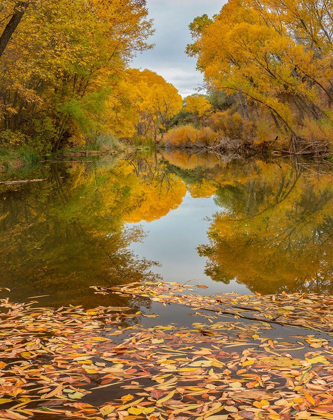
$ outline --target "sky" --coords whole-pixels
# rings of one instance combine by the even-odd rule
[[[138,226],[142,227],[147,236],[140,242],[133,243],[130,247],[138,257],[161,263],[161,267],[152,267],[152,271],[161,275],[164,281],[205,285],[209,287],[207,294],[227,293],[234,292],[245,294],[251,293],[245,285],[238,284],[236,279],[228,284],[213,280],[205,274],[207,259],[200,256],[197,249],[199,245],[209,243],[207,232],[212,221],[212,217],[217,211],[226,210],[216,204],[213,197],[207,198],[193,198],[188,192],[181,205],[176,209],[171,211],[165,216],[149,223],[143,222],[136,224],[129,224],[129,226]]]
[[[219,12],[225,2],[224,0],[147,0],[147,4],[149,11],[149,15],[154,21],[155,35],[149,40],[156,45],[154,49],[138,55],[134,60],[132,66],[136,68],[147,69],[154,71],[165,78],[167,82],[171,83],[179,90],[180,94],[184,97],[195,93],[197,88],[203,85],[203,77],[201,73],[196,70],[196,59],[188,57],[185,52],[186,45],[192,41],[188,27],[195,17],[200,16],[206,13],[210,17]]]

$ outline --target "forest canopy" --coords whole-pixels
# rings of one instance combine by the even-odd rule
[[[148,12],[145,0],[61,0],[56,2],[49,0],[20,1],[6,0],[0,5],[0,142],[4,147],[31,145],[38,151],[57,151],[62,144],[81,144],[89,137],[104,133],[128,138],[138,131],[145,135],[152,135],[164,124],[166,119],[175,115],[182,106],[182,99],[175,88],[153,72],[129,69],[131,60],[135,54],[151,48],[148,39],[153,33],[152,22],[148,17]]]
[[[332,136],[333,115],[331,110],[333,98],[332,61],[332,39],[333,33],[332,2],[324,0],[283,1],[279,0],[230,0],[212,20],[206,15],[196,18],[190,26],[193,42],[187,48],[187,53],[191,56],[197,57],[197,68],[204,74],[207,85],[212,90],[223,91],[237,100],[243,119],[257,122],[265,119],[281,133],[315,140],[324,141]]]
[[[119,139],[136,145],[153,144],[168,148],[196,148],[232,150],[278,150],[326,155],[331,151],[333,132],[333,84],[332,39],[333,35],[332,0],[319,0],[284,1],[280,0],[229,0],[218,14],[211,18],[206,15],[196,17],[189,27],[193,40],[187,47],[187,55],[197,58],[197,67],[205,77],[205,89],[183,99],[175,87],[152,70],[131,68],[132,59],[136,54],[153,48],[149,41],[154,31],[145,0],[61,0],[57,2],[50,0],[4,0],[0,8],[0,158],[3,150],[26,148],[44,156],[65,148],[70,149],[97,146],[112,149]]]

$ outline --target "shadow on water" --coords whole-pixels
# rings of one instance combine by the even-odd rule
[[[42,305],[82,304],[86,306],[107,305],[139,307],[144,303],[117,296],[95,296],[89,286],[98,284],[103,286],[158,279],[158,265],[173,248],[182,257],[182,265],[185,271],[193,266],[193,261],[187,258],[187,249],[191,251],[195,256],[203,283],[216,291],[230,291],[233,285],[242,285],[244,291],[265,293],[314,291],[332,293],[333,265],[333,186],[332,172],[326,166],[308,167],[288,161],[266,162],[255,160],[243,161],[217,157],[212,155],[189,155],[179,152],[167,152],[154,156],[134,155],[125,159],[82,163],[62,163],[41,166],[24,175],[28,178],[44,178],[45,182],[17,185],[0,185],[0,286],[12,288],[12,300],[25,300],[33,296],[46,295],[41,301]],[[175,218],[183,211],[193,231],[184,241],[170,235]],[[202,206],[202,218],[211,217],[209,222],[191,219],[189,207],[199,203],[209,202],[212,213],[204,214],[206,207]],[[145,245],[149,240],[149,229],[153,238],[156,229],[154,263]],[[170,281],[176,276],[172,263],[162,273],[165,280]],[[158,242],[164,238],[167,242],[163,251],[159,251]],[[195,232],[204,229],[205,236],[199,240]],[[141,241],[140,252],[134,252],[136,243]]]

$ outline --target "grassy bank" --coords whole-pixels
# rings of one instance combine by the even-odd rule
[[[24,148],[14,149],[10,149],[0,148],[0,172],[4,172],[13,169],[17,169],[23,166],[38,163],[41,159],[41,155],[35,151],[31,149]]]
[[[28,147],[21,147],[17,148],[11,147],[0,147],[0,172],[5,172],[9,170],[14,170],[22,167],[26,165],[32,165],[47,160],[57,160],[70,159],[80,157],[87,157],[92,155],[115,154],[123,150],[125,148],[116,137],[108,135],[100,135],[95,139],[88,141],[84,144],[74,147],[70,147],[62,149],[57,153],[40,153],[32,148]]]

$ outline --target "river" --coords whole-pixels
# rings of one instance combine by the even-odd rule
[[[110,304],[122,305],[128,304],[127,298],[116,296],[96,296],[90,286],[108,286],[155,279],[203,286],[199,293],[210,294],[229,292],[273,294],[283,292],[291,293],[311,291],[333,294],[333,177],[329,164],[311,164],[286,160],[270,161],[223,158],[212,155],[189,155],[180,151],[152,155],[136,153],[132,155],[79,162],[48,163],[1,175],[0,180],[44,179],[40,182],[0,186],[0,287],[10,287],[12,300],[21,302],[35,297],[43,306],[80,305],[87,307]],[[140,309],[141,302],[132,301],[133,309]]]

